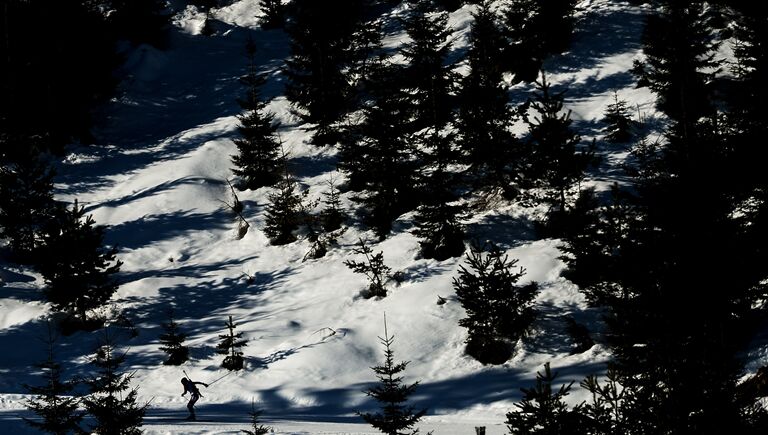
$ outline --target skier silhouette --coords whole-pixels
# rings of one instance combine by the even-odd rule
[[[185,396],[188,391],[191,397],[187,405],[190,414],[187,418],[187,420],[196,420],[194,405],[197,401],[202,396],[196,385],[204,385],[207,389],[208,385],[202,382],[194,382],[188,379],[186,377],[181,379],[181,382],[184,387],[184,391],[181,396]]]

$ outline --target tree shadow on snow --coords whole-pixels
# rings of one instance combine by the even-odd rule
[[[237,79],[246,73],[247,63],[244,48],[247,37],[251,36],[257,45],[256,62],[269,79],[262,89],[262,97],[269,99],[282,94],[284,85],[280,70],[288,53],[288,37],[282,32],[269,32],[229,26],[218,22],[220,34],[210,37],[186,34],[178,29],[172,29],[169,51],[160,51],[144,46],[130,54],[131,64],[124,66],[123,94],[105,108],[106,113],[94,132],[98,143],[115,145],[111,148],[93,147],[82,150],[93,157],[60,170],[58,180],[67,185],[60,193],[70,194],[110,185],[115,174],[130,173],[157,161],[175,159],[207,141],[234,135],[232,123],[206,125],[219,119],[236,115],[242,111],[236,101],[244,92],[244,87]]]
[[[145,216],[139,219],[110,226],[105,233],[105,241],[122,249],[132,250],[151,245],[156,242],[169,240],[179,236],[205,231],[220,231],[232,228],[233,234],[237,224],[235,219],[230,212],[222,208],[213,212],[203,213],[197,213],[189,211],[180,211],[166,214]]]
[[[467,239],[481,244],[485,241],[491,241],[503,248],[511,248],[518,247],[530,242],[537,240],[534,225],[530,220],[524,217],[518,217],[501,214],[491,214],[484,217],[480,222],[472,223],[467,226]]]
[[[559,73],[576,71],[593,68],[601,63],[607,58],[640,49],[643,45],[640,36],[644,23],[646,11],[625,2],[604,2],[610,4],[610,7],[594,7],[577,21],[571,49],[562,55],[555,56],[546,62],[545,70]]]

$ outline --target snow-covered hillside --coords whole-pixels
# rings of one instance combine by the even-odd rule
[[[491,209],[475,210],[467,224],[470,238],[497,242],[528,271],[524,279],[541,283],[535,334],[519,343],[515,357],[502,366],[484,366],[463,354],[466,331],[457,324],[464,314],[451,285],[462,258],[440,262],[417,258],[418,240],[410,233],[412,214],[405,214],[396,223],[393,236],[373,246],[394,270],[404,271],[405,281],[382,300],[360,298],[366,280],[343,265],[359,237],[375,238],[354,220],[335,248],[320,260],[302,260],[310,245],[304,240],[285,246],[270,246],[262,231],[269,187],[240,193],[251,228],[242,240],[235,239],[236,221],[222,202],[232,199],[225,180],[232,177],[230,159],[239,109],[235,101],[243,90],[237,80],[244,69],[243,45],[249,33],[256,41],[261,68],[271,74],[264,94],[274,100],[268,105],[282,125],[280,134],[291,157],[291,168],[311,198],[320,197],[329,179],[343,177],[335,171],[335,150],[308,145],[309,136],[283,97],[281,67],[289,49],[285,33],[258,29],[258,0],[241,0],[214,12],[217,33],[209,38],[198,34],[202,19],[190,10],[177,14],[170,48],[165,52],[142,46],[131,54],[124,68],[129,77],[96,133],[103,146],[74,148],[57,167],[56,199],[81,202],[98,223],[110,225],[106,241],[120,247],[121,285],[110,309],[125,312],[140,331],[136,338],[116,329],[142,401],[152,401],[145,420],[147,433],[235,433],[245,428],[252,399],[264,410],[264,420],[279,433],[377,433],[354,413],[376,407],[362,391],[375,379],[370,368],[382,360],[383,312],[395,337],[395,358],[409,360],[406,381],[422,381],[412,402],[430,409],[420,428],[440,434],[473,433],[473,426],[487,426],[489,434],[504,433],[504,416],[522,396],[518,388],[530,386],[544,363],[549,361],[564,383],[604,371],[608,353],[599,343],[585,353],[572,355],[563,320],[569,313],[599,335],[599,313],[589,309],[577,288],[563,277],[558,240],[536,240],[528,216],[536,211],[499,201]],[[621,1],[589,0],[582,2],[573,49],[546,62],[546,72],[557,89],[567,85],[566,104],[584,141],[596,138],[604,161],[588,181],[602,188],[617,180],[627,150],[601,143],[600,120],[615,91],[645,116],[654,116],[651,93],[636,88],[628,69],[641,50],[639,38],[643,9]],[[27,415],[23,383],[37,383],[32,365],[45,358],[42,338],[49,309],[38,291],[43,281],[31,271],[0,263],[3,284],[0,299],[0,433],[21,434],[31,431],[19,417]],[[202,392],[197,423],[184,422],[186,398],[180,397],[182,368],[195,380],[210,382],[226,374],[214,349],[229,314],[248,338],[246,370],[229,374]],[[192,350],[192,361],[181,367],[163,366],[158,341],[167,308],[173,306]],[[57,355],[70,375],[84,374],[99,333],[79,333],[58,340]],[[459,52],[472,19],[470,5],[450,14]],[[512,88],[512,101],[524,101],[531,89],[521,84]],[[386,45],[397,46],[406,36],[397,34],[387,37]],[[584,397],[577,389],[569,398],[577,402]],[[350,198],[343,196],[348,211],[354,208]],[[438,306],[438,295],[449,300]]]

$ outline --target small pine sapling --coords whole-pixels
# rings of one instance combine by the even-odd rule
[[[48,324],[48,336],[45,342],[47,346],[47,359],[36,366],[42,371],[45,384],[40,386],[23,385],[29,394],[35,396],[25,401],[25,407],[39,417],[35,420],[24,418],[25,422],[34,428],[47,433],[55,434],[82,433],[80,424],[85,414],[79,408],[80,399],[69,395],[75,386],[75,382],[62,380],[62,370],[60,364],[55,361],[54,354],[55,338],[50,324]]]
[[[373,254],[373,250],[368,246],[362,238],[360,237],[358,247],[354,248],[353,252],[357,254],[361,254],[365,256],[365,261],[361,262],[351,260],[347,260],[343,263],[356,273],[364,274],[369,279],[369,286],[363,296],[367,298],[377,297],[380,298],[386,297],[387,293],[386,284],[389,281],[391,268],[384,264],[383,251]]]
[[[459,267],[459,276],[452,281],[459,301],[466,311],[467,317],[459,321],[460,326],[468,328],[467,353],[484,364],[501,364],[511,357],[512,345],[520,338],[526,334],[534,317],[532,305],[539,286],[534,282],[521,286],[516,283],[526,274],[522,267],[515,271],[517,260],[510,261],[497,245],[490,244],[488,254],[484,256],[479,247],[473,245],[467,256],[467,262],[471,271],[466,269],[463,265]]]
[[[322,258],[327,252],[328,247],[320,226],[320,220],[318,216],[312,213],[312,211],[317,205],[320,202],[316,200],[308,203],[302,203],[302,214],[304,217],[303,221],[305,225],[307,239],[311,244],[310,250],[305,255],[303,260]]]
[[[604,130],[606,134],[605,138],[608,142],[615,143],[624,143],[629,142],[632,138],[632,129],[635,122],[631,119],[630,112],[627,102],[618,98],[618,94],[614,91],[614,102],[607,107],[603,120],[607,124]]]
[[[256,408],[255,404],[252,400],[252,409],[249,413],[251,420],[251,430],[241,430],[241,432],[250,435],[265,435],[273,431],[273,428],[269,426],[264,426],[260,420],[260,417],[263,412],[261,409]]]
[[[321,213],[322,228],[327,232],[338,230],[345,220],[344,213],[341,205],[340,194],[335,185],[335,180],[332,178],[325,183],[329,186],[327,191],[323,193],[324,197],[322,201],[325,206]]]
[[[368,389],[366,393],[369,397],[373,397],[381,405],[381,412],[373,413],[358,413],[365,421],[375,428],[388,435],[406,435],[418,433],[418,429],[410,430],[426,413],[427,409],[417,410],[412,406],[407,405],[408,398],[415,392],[419,382],[408,385],[403,383],[402,374],[410,362],[406,361],[395,363],[392,345],[395,337],[388,335],[385,316],[385,335],[379,339],[383,346],[385,359],[383,364],[372,368],[379,380],[379,384]]]
[[[130,383],[133,375],[120,373],[120,366],[125,360],[125,354],[118,354],[107,329],[105,329],[103,338],[92,361],[98,372],[97,376],[89,381],[91,393],[84,401],[85,408],[94,419],[93,432],[104,434],[140,435],[144,416],[148,404],[141,405],[137,404],[137,388],[131,388]]]
[[[562,385],[559,390],[554,391],[552,385],[558,373],[552,373],[549,362],[544,364],[544,374],[537,372],[536,387],[528,389],[523,388],[524,397],[521,403],[515,404],[517,411],[507,413],[506,425],[512,435],[528,435],[567,434],[574,433],[574,428],[583,427],[579,424],[581,405],[576,406],[573,410],[569,409],[563,398],[568,395],[573,382],[567,385]]]
[[[180,331],[178,325],[174,319],[174,312],[171,308],[168,312],[168,321],[161,325],[166,332],[159,337],[161,345],[160,349],[168,355],[168,359],[162,363],[165,365],[180,365],[187,361],[189,357],[189,348],[183,344],[187,336]]]
[[[286,168],[283,179],[277,184],[277,192],[270,194],[268,198],[270,202],[266,209],[265,226],[264,231],[272,245],[283,245],[294,242],[296,238],[293,231],[297,230],[301,222],[302,197],[297,191],[297,184]]]
[[[302,215],[307,239],[311,244],[310,249],[304,257],[304,260],[321,258],[326,254],[330,245],[335,245],[338,239],[347,229],[338,227],[333,230],[328,230],[325,224],[325,217],[323,213],[329,210],[327,208],[318,215],[312,212],[320,203],[319,199],[314,201],[302,202]]]
[[[247,340],[242,338],[243,332],[234,333],[237,325],[233,322],[232,316],[229,316],[229,319],[226,325],[228,333],[224,335],[218,335],[221,340],[217,347],[217,353],[224,355],[226,355],[222,363],[222,367],[230,371],[242,369],[244,363],[243,352],[239,350],[242,347],[247,343]]]

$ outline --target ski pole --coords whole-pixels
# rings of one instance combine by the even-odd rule
[[[207,384],[209,385],[209,386],[219,381],[225,377],[232,373],[231,371],[213,381]]]

